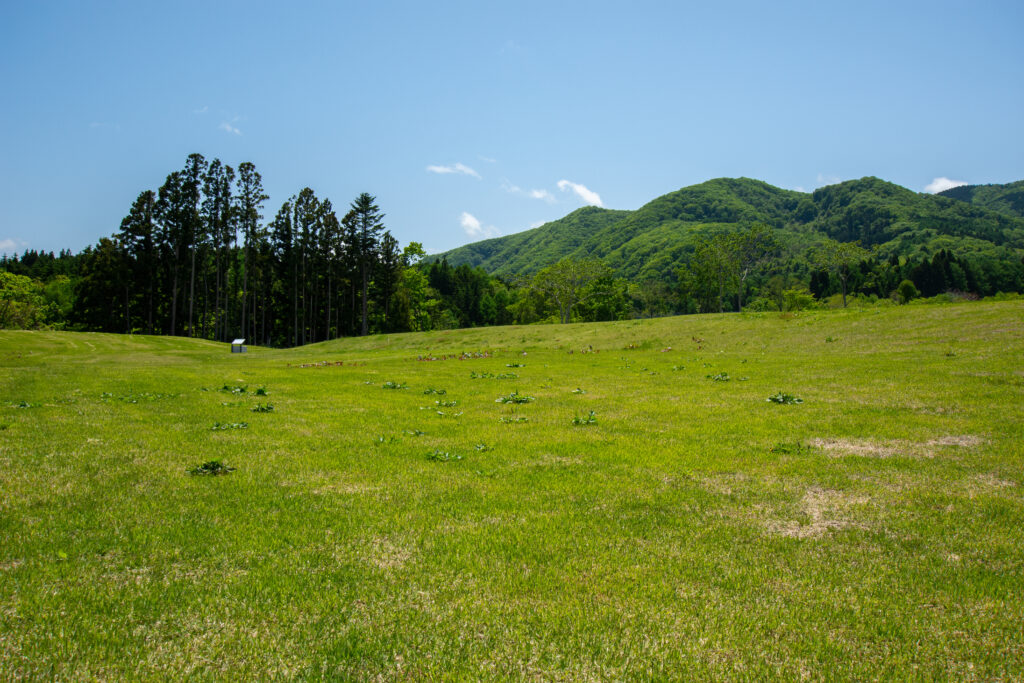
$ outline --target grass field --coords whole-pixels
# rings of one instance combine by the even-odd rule
[[[260,349],[232,356],[225,345],[171,338],[44,332],[0,332],[0,678],[468,680],[831,679],[1022,680],[1024,672],[1024,304],[1010,302],[768,315],[696,316],[617,323],[495,328],[350,339],[283,351]],[[187,473],[211,459],[236,469],[224,477]],[[781,392],[803,400],[790,405],[765,400]]]

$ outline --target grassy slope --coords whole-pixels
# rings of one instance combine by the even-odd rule
[[[560,680],[675,678],[871,678],[1014,679],[1024,677],[1024,414],[1024,305],[1015,302],[812,313],[796,317],[724,315],[580,325],[495,328],[347,340],[292,350],[230,355],[222,345],[178,339],[0,331],[0,669],[7,678],[249,678],[279,676],[470,680],[489,678]],[[217,457],[238,469],[217,479],[187,476],[185,469]],[[491,358],[419,362],[417,355],[492,350]],[[267,399],[217,391],[224,384],[268,387]],[[537,400],[514,409],[494,401],[515,389]],[[766,403],[779,389],[801,396],[801,406]],[[517,380],[470,379],[470,373],[519,373]],[[246,430],[210,431],[213,422],[249,422]],[[451,463],[426,460],[434,449],[464,457]],[[598,424],[580,427],[570,421],[592,409]],[[257,415],[249,407],[268,399],[276,412]],[[437,398],[460,402],[438,416]],[[523,424],[501,424],[499,416],[528,416]],[[406,390],[382,390],[384,381],[406,382]],[[346,364],[299,368],[299,364],[341,360]],[[448,390],[442,398],[422,393],[428,386]]]

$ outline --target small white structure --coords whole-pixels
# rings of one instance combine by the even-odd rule
[[[247,349],[244,345],[245,341],[244,338],[234,339],[231,345],[231,353],[245,353]]]

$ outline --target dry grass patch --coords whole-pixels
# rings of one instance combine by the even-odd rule
[[[916,442],[901,440],[878,441],[867,439],[817,438],[807,441],[808,445],[826,452],[831,457],[859,457],[880,458],[903,457],[934,458],[936,454],[935,448],[942,447],[973,448],[986,442],[977,435],[949,435],[923,442]]]
[[[854,496],[835,490],[814,487],[809,489],[800,502],[800,510],[808,519],[807,524],[797,520],[767,520],[765,526],[769,533],[794,538],[819,538],[832,531],[852,528],[867,529],[866,525],[849,519],[850,508],[870,502],[867,497]]]

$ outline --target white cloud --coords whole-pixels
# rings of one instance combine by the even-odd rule
[[[549,203],[554,203],[556,198],[548,191],[544,189],[532,189],[527,191],[505,179],[503,179],[501,186],[503,190],[511,194],[523,195],[535,199],[543,200]]]
[[[831,185],[841,182],[840,178],[836,176],[819,173],[817,176],[817,186],[819,187]]]
[[[242,135],[242,132],[238,128],[227,122],[222,122],[218,127],[219,129],[234,135]]]
[[[581,184],[576,183],[563,179],[556,184],[562,192],[571,190],[573,192],[588,205],[603,207],[602,201],[599,195],[585,186]]]
[[[461,226],[468,236],[472,238],[485,238],[496,237],[501,234],[497,228],[489,225],[485,226],[474,216],[466,212],[462,212],[460,219]]]
[[[538,221],[530,223],[530,228],[533,229],[541,226],[547,223],[549,221]]]
[[[16,240],[8,238],[6,239],[0,240],[0,253],[15,253],[18,248],[28,247],[28,243],[21,240]]]
[[[804,193],[808,192],[801,186],[794,186],[793,190],[799,192]]]
[[[555,200],[552,194],[546,190],[542,189],[534,189],[529,192],[529,196],[535,199],[538,199],[550,202],[554,202]]]
[[[209,108],[208,105],[206,105],[198,109],[193,109],[193,114],[197,114],[198,115],[207,113]]]
[[[497,163],[497,160],[493,158],[480,155],[482,156],[478,156],[478,158],[482,161],[486,163],[492,164]]]
[[[933,179],[933,181],[924,188],[924,192],[934,194],[956,187],[967,185],[967,182],[958,180],[954,180],[944,177],[938,177]]]
[[[461,163],[456,163],[450,166],[436,165],[429,165],[425,168],[428,172],[440,174],[459,174],[466,175],[481,179],[481,176],[473,169]]]
[[[509,193],[516,194],[522,193],[522,189],[518,186],[513,184],[509,181],[503,178],[501,186],[503,190]]]

